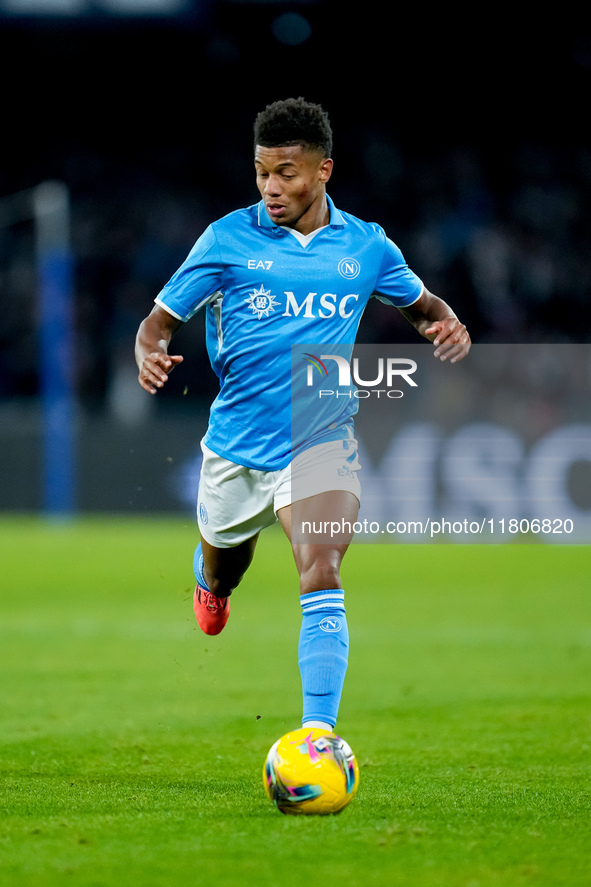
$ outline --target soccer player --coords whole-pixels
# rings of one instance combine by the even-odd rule
[[[230,614],[230,598],[252,560],[259,532],[278,519],[291,543],[299,578],[302,621],[298,652],[303,691],[303,726],[318,726],[332,731],[335,725],[348,661],[348,634],[340,567],[351,537],[346,535],[332,542],[291,534],[292,506],[297,501],[299,518],[341,521],[352,526],[358,514],[360,490],[351,401],[323,424],[322,415],[311,419],[307,434],[295,444],[291,427],[291,345],[337,343],[351,350],[364,308],[373,295],[399,309],[421,335],[433,341],[435,357],[454,362],[464,357],[471,343],[467,330],[447,304],[427,290],[382,228],[337,209],[326,191],[333,170],[331,126],[324,108],[300,98],[271,103],[257,116],[254,129],[254,162],[260,203],[231,213],[210,225],[155,300],[155,306],[139,327],[135,347],[141,387],[154,395],[184,357],[169,352],[170,340],[179,326],[204,307],[208,356],[221,384],[201,446],[203,455],[197,506],[200,541],[194,554],[194,611],[204,633],[219,634]]]

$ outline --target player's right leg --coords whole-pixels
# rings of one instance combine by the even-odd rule
[[[230,596],[239,583],[252,560],[260,530],[277,520],[273,509],[274,473],[251,470],[221,457],[202,444],[203,460],[200,477],[197,514],[201,540],[195,552],[193,567],[197,583],[194,596],[194,609],[198,623],[206,634],[218,634],[226,624],[230,609]]]
[[[218,597],[228,597],[240,583],[253,558],[259,533],[232,548],[220,548],[212,545],[202,538],[199,546],[203,560],[201,564],[201,577],[205,582],[210,592]]]
[[[218,635],[226,625],[230,611],[230,596],[241,580],[253,558],[258,534],[231,548],[219,548],[212,545],[202,538],[195,551],[193,567],[197,585],[194,594],[194,610],[199,627],[208,635]]]

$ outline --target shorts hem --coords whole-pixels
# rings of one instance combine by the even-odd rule
[[[359,482],[356,484],[335,486],[337,485],[331,485],[323,486],[315,490],[293,496],[289,493],[280,494],[276,496],[274,504],[275,515],[282,508],[312,497],[318,495],[329,492],[349,492],[353,494],[361,505],[361,491]]]

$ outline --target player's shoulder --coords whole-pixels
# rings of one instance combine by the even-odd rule
[[[227,232],[235,232],[241,228],[250,229],[258,225],[258,204],[250,206],[236,209],[222,216],[212,223],[210,227],[215,234],[224,234]]]
[[[377,261],[386,247],[387,241],[387,236],[382,226],[375,222],[362,219],[350,212],[339,210],[340,216],[343,222],[343,231],[346,237],[350,242],[352,247],[357,247],[362,244],[364,249],[373,251],[375,260]]]
[[[240,244],[241,237],[246,237],[247,232],[253,228],[253,206],[232,211],[209,223],[193,245],[188,258],[193,261],[208,256],[217,256],[220,260]]]
[[[252,244],[253,239],[259,236],[259,231],[257,205],[235,209],[210,224],[209,229],[211,239],[215,244],[220,256],[227,258],[235,255],[237,251],[245,249]]]
[[[345,229],[349,229],[351,233],[364,239],[365,244],[369,247],[373,247],[376,251],[376,258],[379,254],[379,250],[383,256],[393,257],[398,261],[404,261],[399,247],[386,232],[384,228],[378,223],[373,221],[366,221],[351,213],[339,209],[338,212],[344,223]]]
[[[381,240],[386,237],[385,232],[381,225],[375,222],[362,219],[350,212],[339,209],[338,211],[343,220],[345,226],[351,230],[356,231],[366,236],[371,236],[378,240]]]

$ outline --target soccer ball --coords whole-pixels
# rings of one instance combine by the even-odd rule
[[[283,814],[307,814],[326,815],[340,813],[355,796],[359,781],[359,769],[355,756],[350,747],[343,739],[331,732],[316,728],[300,728],[284,735],[270,749],[263,768],[263,782],[266,794]]]

